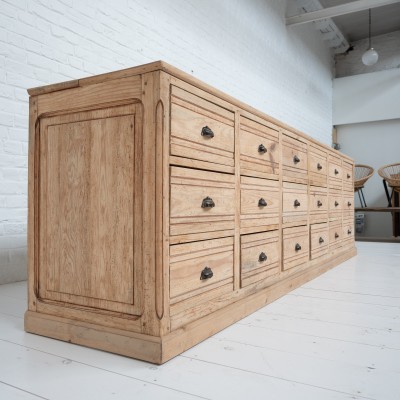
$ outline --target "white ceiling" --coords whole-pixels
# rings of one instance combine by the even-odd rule
[[[368,10],[365,10],[334,17],[332,19],[349,43],[352,42],[363,39],[368,38]],[[372,22],[371,25],[372,36],[376,36],[400,30],[400,2],[398,3],[392,4],[380,7],[372,8],[371,13]],[[334,0],[319,0],[322,6],[326,8],[344,4],[352,3],[352,1]]]

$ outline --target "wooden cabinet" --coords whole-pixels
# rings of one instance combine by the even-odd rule
[[[353,161],[344,155],[216,90],[162,62],[150,64],[112,73],[30,90],[29,199],[29,298],[24,327],[30,332],[158,363],[162,363],[355,254],[352,187]]]

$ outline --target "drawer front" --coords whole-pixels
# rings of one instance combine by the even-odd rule
[[[254,227],[260,227],[279,224],[280,193],[278,181],[241,176],[241,203],[240,207],[241,211],[241,230]]]
[[[342,176],[344,190],[350,191],[354,191],[354,181],[353,168],[353,164],[343,161],[343,178]]]
[[[322,256],[326,254],[328,250],[329,238],[329,231],[327,223],[322,223],[320,224],[315,224],[311,225],[310,231],[311,251],[311,260]]]
[[[182,301],[227,284],[233,284],[233,237],[217,239],[175,245],[170,247],[170,293],[171,303]]]
[[[283,256],[284,258],[283,269],[286,270],[294,267],[303,264],[309,260],[309,235],[308,226],[302,226],[298,227],[284,228],[283,231]]]
[[[341,162],[340,158],[333,156],[328,156],[328,183],[330,187],[342,188],[342,178],[343,174],[342,169]]]
[[[342,213],[343,203],[343,199],[341,191],[330,191],[328,198],[329,206],[329,216],[332,217],[340,215]]]
[[[327,157],[325,152],[319,151],[313,147],[310,146],[310,150],[308,159],[309,163],[310,184],[314,185],[323,186],[327,186],[327,176],[328,170]]]
[[[343,223],[343,232],[342,237],[344,241],[353,241],[354,239],[354,219],[352,218],[353,219],[344,220]]]
[[[282,145],[282,153],[283,175],[284,179],[288,181],[307,181],[308,158],[307,157],[307,146],[305,143],[291,137],[287,135],[283,134]]]
[[[235,199],[234,176],[225,174],[175,167],[171,167],[170,219],[170,229],[171,235],[176,235],[200,232],[206,232],[230,229],[234,229]]]
[[[310,187],[310,191],[309,202],[310,213],[314,214],[317,213],[327,213],[328,207],[328,198],[327,191],[325,190],[321,190],[321,188]]]
[[[329,226],[329,247],[331,248],[335,248],[341,245],[343,237],[343,230],[341,221],[336,223],[331,223]]]
[[[230,166],[234,166],[234,114],[231,112],[217,105],[174,86],[173,85],[171,97],[171,155]]]
[[[283,182],[283,223],[294,222],[298,222],[303,220],[307,221],[308,203],[307,185],[285,182]]]
[[[350,216],[354,214],[354,194],[352,193],[348,193],[344,192],[343,194],[342,201],[342,207],[344,215],[350,215]]]
[[[274,279],[280,270],[280,253],[279,234],[277,230],[273,231],[241,236],[241,286],[243,287],[258,281]]]
[[[246,118],[242,117],[240,119],[240,171],[241,175],[254,176],[265,178],[274,178],[278,179],[279,174],[280,156],[279,138],[278,133],[278,128],[273,126],[266,126]]]

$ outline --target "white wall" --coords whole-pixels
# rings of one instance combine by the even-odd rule
[[[400,162],[400,119],[395,120],[381,121],[344,125],[339,126],[337,131],[338,135],[338,141],[341,147],[342,152],[354,158],[356,164],[364,164],[372,166],[375,170],[375,174],[367,181],[363,190],[368,207],[387,207],[387,201],[381,177],[378,174],[378,169],[383,165]],[[360,236],[379,237],[392,237],[391,213],[365,213],[366,217],[366,231]],[[360,208],[360,203],[357,194],[355,198],[355,206]]]
[[[289,29],[284,24],[286,1],[270,0],[97,0],[0,0],[0,275],[0,283],[24,278],[26,258],[26,215],[28,128],[28,103],[27,88],[98,74],[162,59],[241,100],[329,144],[331,139],[332,113],[332,81],[330,53],[311,24]]]
[[[337,125],[355,123],[370,121],[376,121],[400,118],[400,68],[387,70],[352,76],[334,79],[333,86],[333,124]]]

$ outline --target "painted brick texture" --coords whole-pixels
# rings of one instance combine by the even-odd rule
[[[286,1],[270,0],[109,0],[0,0],[0,283],[23,279],[26,275],[26,231],[28,124],[28,101],[27,88],[113,71],[161,59],[191,74],[213,86],[305,132],[326,144],[330,144],[332,119],[332,57],[312,25],[287,29],[284,23]]]

